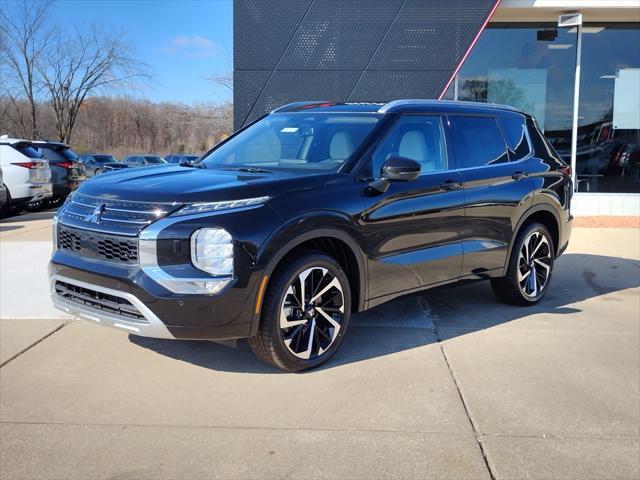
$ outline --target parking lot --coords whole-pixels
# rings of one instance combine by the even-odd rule
[[[640,469],[640,230],[636,228],[575,228],[568,252],[558,260],[550,289],[544,302],[528,309],[503,305],[494,299],[486,282],[439,289],[400,299],[356,317],[340,351],[324,368],[304,374],[284,374],[257,361],[244,340],[234,348],[206,342],[181,342],[140,338],[82,321],[71,321],[50,306],[45,266],[51,248],[50,211],[0,220],[0,478],[499,478],[639,478]]]

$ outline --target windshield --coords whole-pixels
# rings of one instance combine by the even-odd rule
[[[115,161],[114,157],[107,155],[93,155],[94,160],[98,163],[104,163],[113,162]]]
[[[273,170],[279,169],[294,170],[336,171],[362,142],[379,120],[379,116],[372,114],[344,114],[296,112],[269,115],[229,140],[203,158],[200,163],[207,168],[222,169],[250,169]]]
[[[147,162],[147,163],[156,164],[160,164],[167,163],[161,157],[155,156],[144,156],[144,157]]]

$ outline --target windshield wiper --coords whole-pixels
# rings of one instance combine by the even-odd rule
[[[271,171],[263,169],[259,167],[239,167],[235,168],[227,168],[223,170],[228,170],[244,172],[249,173],[272,173]]]

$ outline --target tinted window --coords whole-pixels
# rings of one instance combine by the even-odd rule
[[[42,154],[39,152],[29,144],[24,143],[13,144],[13,148],[22,154],[29,158],[42,158]]]
[[[461,167],[466,168],[499,163],[508,161],[504,140],[494,118],[490,117],[460,116],[451,116],[450,120],[452,128],[454,149],[458,163]]]
[[[48,146],[46,147],[39,147],[38,149],[44,156],[49,162],[53,162],[76,161],[79,157],[70,149],[65,147],[57,146]]]
[[[509,157],[511,161],[519,160],[525,157],[531,153],[529,142],[525,134],[525,116],[517,114],[519,115],[510,115],[499,118],[499,122],[506,140],[509,152]]]
[[[152,164],[161,164],[166,163],[163,159],[157,156],[144,156],[144,160],[145,159],[147,163]]]
[[[94,155],[93,158],[94,159],[96,163],[106,163],[115,161],[115,160],[112,156],[106,155]]]
[[[388,158],[394,156],[409,158],[420,164],[422,173],[446,169],[446,150],[441,119],[439,116],[410,115],[404,115],[396,122],[372,156],[372,177],[378,177],[383,163]]]

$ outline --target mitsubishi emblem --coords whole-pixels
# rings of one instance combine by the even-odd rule
[[[91,214],[86,216],[84,220],[91,223],[96,223],[96,224],[101,222],[103,211],[104,213],[105,206],[103,203],[95,208]]]

